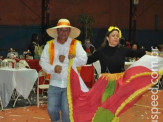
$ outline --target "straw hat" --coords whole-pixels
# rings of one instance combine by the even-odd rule
[[[60,19],[57,24],[57,26],[50,28],[46,30],[49,36],[54,37],[52,38],[56,38],[58,36],[57,32],[57,28],[63,28],[67,27],[71,28],[71,31],[69,37],[74,38],[78,37],[80,33],[80,30],[78,28],[71,26],[70,21],[67,19]]]

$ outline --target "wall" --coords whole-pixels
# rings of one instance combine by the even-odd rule
[[[50,0],[50,27],[56,24],[58,19],[63,18],[68,18],[71,22],[72,25],[81,28],[81,24],[78,17],[82,14],[87,14],[94,17],[95,21],[93,25],[93,29],[94,35],[92,41],[97,47],[103,40],[105,33],[110,25],[115,25],[121,28],[123,33],[124,37],[128,37],[129,19],[129,0]],[[41,29],[41,14],[42,0],[13,0],[15,1],[7,0],[0,0],[0,42],[1,44],[0,49],[7,49],[10,47],[19,48],[19,46],[15,46],[15,43],[18,43],[22,49],[26,50],[30,41],[30,37],[32,33],[39,33],[40,35]],[[161,36],[163,28],[163,9],[162,4],[163,6],[163,0],[139,0],[139,4],[137,7],[137,31],[136,35],[137,41],[141,44],[148,44],[149,48],[152,44],[157,45],[158,43],[162,43],[162,36]],[[83,40],[82,36],[82,32],[79,39]],[[156,24],[155,18],[157,18],[157,22]],[[156,30],[155,25],[158,25]],[[36,27],[38,29],[33,29]],[[153,40],[156,39],[157,41]],[[144,43],[149,42],[150,43]]]
[[[80,27],[81,25],[79,21],[79,16],[84,13],[88,14],[94,17],[95,21],[94,27],[97,28],[106,28],[110,25],[116,25],[123,29],[127,29],[128,28],[129,16],[129,1],[131,0],[50,0],[50,23],[52,24],[56,24],[56,21],[60,18],[69,18],[71,21],[73,25]],[[41,9],[42,5],[41,0],[13,0],[15,1],[7,0],[0,0],[0,25],[41,25]],[[160,29],[163,29],[163,20],[162,22],[163,14],[163,7],[162,9],[163,1],[161,0],[139,0],[139,3],[137,9],[137,28],[140,29],[154,29],[155,25],[155,16],[158,15],[160,19]]]

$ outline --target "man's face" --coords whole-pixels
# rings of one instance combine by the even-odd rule
[[[66,41],[69,36],[71,29],[69,28],[58,28],[57,30],[58,36],[58,40],[62,41]]]

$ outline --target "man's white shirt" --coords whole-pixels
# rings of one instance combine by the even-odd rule
[[[68,38],[68,40],[63,44],[58,43],[56,39],[55,38],[53,42],[55,46],[54,56],[54,60],[52,66],[49,62],[49,46],[47,43],[45,46],[40,59],[40,64],[42,68],[46,73],[51,74],[50,85],[62,88],[66,88],[67,86],[67,79],[68,73],[69,61],[68,57],[70,44],[71,44],[72,38]],[[73,65],[78,66],[76,67],[80,66],[85,65],[87,61],[87,55],[82,46],[79,42],[77,42],[76,47],[76,55],[74,59],[73,57]],[[56,73],[54,72],[54,68],[57,64],[58,65],[62,66],[62,70],[61,73]],[[59,55],[64,55],[65,57],[65,59],[63,63],[59,61]]]

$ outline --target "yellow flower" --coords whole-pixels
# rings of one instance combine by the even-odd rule
[[[119,38],[123,37],[122,36],[121,30],[117,27],[115,26],[111,26],[108,28],[108,32],[110,32],[114,30],[118,30],[119,32]]]

